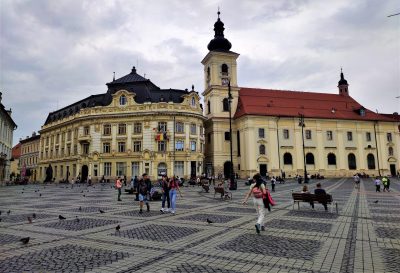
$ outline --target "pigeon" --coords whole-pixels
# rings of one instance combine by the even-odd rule
[[[81,205],[78,210],[81,211],[82,210]]]
[[[66,218],[61,215],[59,215],[59,220],[65,220]]]
[[[116,230],[117,231],[119,232],[120,230],[120,225],[119,225],[115,228]]]
[[[372,203],[378,203],[379,200],[377,200]]]
[[[19,240],[23,243],[21,244],[25,244],[24,245],[28,244],[28,243],[30,239],[30,237],[25,237],[27,238],[23,238]]]
[[[80,220],[77,215],[75,221],[77,222],[81,221]]]
[[[214,222],[212,221],[211,220],[207,218],[206,220],[208,224],[210,224]]]
[[[31,223],[32,225],[32,219],[29,215],[27,218],[30,225]]]
[[[100,209],[99,210],[100,213],[104,213],[106,212]]]
[[[80,192],[83,193],[83,191]]]
[[[32,216],[33,219],[36,219],[36,213],[33,213]]]
[[[83,196],[84,197],[86,197],[85,193]]]
[[[11,212],[9,209],[7,212],[7,214],[8,216]]]
[[[38,195],[41,197],[42,195],[43,194]]]

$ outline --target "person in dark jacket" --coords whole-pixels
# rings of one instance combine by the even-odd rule
[[[169,190],[170,192],[168,178],[169,177],[163,176],[161,182],[160,181],[162,192],[162,208],[159,210],[163,213],[165,212],[169,212],[170,206],[170,201]],[[167,209],[165,209],[165,201],[167,201]]]
[[[322,184],[318,183],[316,185],[317,188],[314,190],[314,194],[319,195],[326,195],[326,191],[324,189],[323,190],[321,185]],[[321,204],[324,206],[326,212],[328,210],[327,205],[327,203],[325,202]]]

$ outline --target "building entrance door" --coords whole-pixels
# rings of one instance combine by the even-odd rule
[[[260,174],[262,177],[266,177],[267,175],[267,164],[261,164],[259,165],[260,169]]]
[[[191,175],[190,173],[191,177],[195,177],[196,175],[196,161],[191,161]]]
[[[390,171],[392,176],[395,177],[396,175],[396,165],[394,164],[390,164]]]
[[[88,173],[88,167],[87,165],[83,165],[81,171],[81,182],[85,182],[87,181]]]

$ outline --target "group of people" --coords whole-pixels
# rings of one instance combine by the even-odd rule
[[[162,206],[160,210],[162,213],[166,212],[170,212],[175,215],[176,207],[176,202],[177,195],[178,191],[182,198],[182,195],[179,186],[179,180],[175,177],[170,178],[170,179],[166,176],[162,176],[160,183],[162,195]],[[142,214],[144,205],[145,204],[148,212],[150,212],[150,206],[149,202],[151,198],[151,194],[154,188],[150,179],[147,173],[143,173],[142,177],[132,177],[131,182],[131,190],[136,193],[136,201],[139,201],[139,213]],[[118,191],[118,201],[122,201],[121,199],[123,180],[121,177],[118,177],[116,181],[115,186]],[[167,208],[164,206],[167,205]]]
[[[389,192],[390,190],[390,179],[386,176],[385,176],[381,178],[379,176],[375,178],[374,183],[376,188],[376,192],[381,192],[381,188],[383,184],[383,192]]]

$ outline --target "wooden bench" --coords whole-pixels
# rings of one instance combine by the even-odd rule
[[[311,202],[316,203],[321,203],[332,204],[333,200],[332,195],[328,194],[317,194],[319,195],[308,193],[292,193],[293,201],[294,201],[293,206],[293,210],[296,202],[298,205],[298,209],[300,209],[299,204],[300,202],[304,202],[311,203]],[[338,213],[338,206],[337,202],[334,202],[336,209],[336,213]],[[333,209],[333,207],[331,207],[331,212]]]
[[[224,188],[220,187],[214,187],[214,199],[217,193],[221,194],[222,197],[220,198],[228,199],[232,199],[232,193],[224,190]]]

